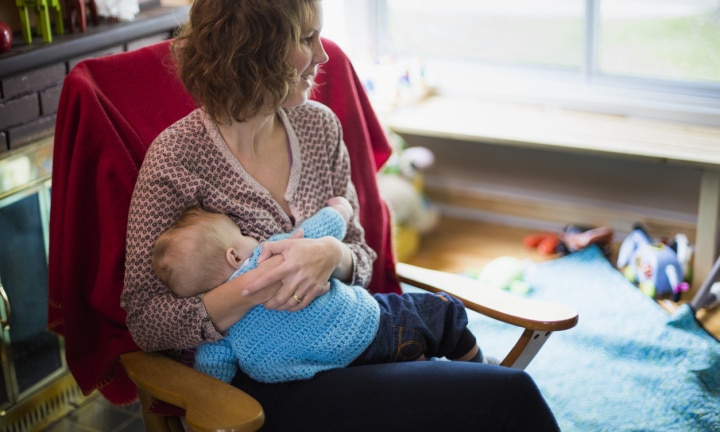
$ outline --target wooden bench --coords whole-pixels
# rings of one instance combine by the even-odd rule
[[[699,204],[696,230],[693,287],[697,288],[709,273],[717,255],[716,237],[720,204],[720,128],[683,123],[565,110],[529,105],[479,101],[466,98],[433,97],[416,105],[398,109],[387,115],[385,122],[392,131],[403,134],[560,151],[607,155],[620,158],[639,158],[660,163],[692,165],[701,169],[702,173],[699,189]]]

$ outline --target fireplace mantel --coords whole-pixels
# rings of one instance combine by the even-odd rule
[[[80,57],[120,44],[154,35],[163,30],[171,30],[187,20],[189,6],[175,7],[154,6],[141,11],[133,21],[110,24],[102,23],[98,26],[88,25],[86,32],[67,33],[63,35],[53,35],[53,43],[44,43],[41,38],[35,37],[32,44],[26,44],[19,36],[14,39],[13,48],[9,51],[0,55],[0,79],[10,77],[70,59]]]

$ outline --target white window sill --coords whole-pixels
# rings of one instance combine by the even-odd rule
[[[686,163],[703,166],[720,166],[720,125],[716,127],[686,123],[580,111],[529,104],[481,100],[473,97],[433,96],[419,103],[391,110],[383,116],[385,124],[396,133],[452,139],[581,152],[594,152],[620,156],[654,159],[659,162]]]

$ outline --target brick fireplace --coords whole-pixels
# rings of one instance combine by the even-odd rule
[[[178,24],[187,19],[188,6],[164,7],[158,2],[144,1],[140,13],[134,21],[111,24],[89,25],[86,32],[53,36],[53,43],[45,44],[39,36],[30,44],[25,44],[20,35],[15,36],[12,50],[0,55],[0,431],[20,432],[36,430],[65,414],[85,399],[69,373],[65,362],[62,339],[45,330],[47,318],[47,246],[52,164],[52,145],[58,102],[65,76],[77,63],[88,58],[132,50],[169,38]]]
[[[25,44],[20,37],[15,37],[12,50],[0,55],[0,157],[6,152],[25,146],[53,133],[56,109],[64,77],[71,68],[83,59],[131,50],[168,38],[179,23],[186,19],[188,7],[161,7],[158,2],[144,2],[145,7],[134,21],[114,24],[101,24],[97,27],[89,26],[86,32],[61,35],[55,35],[52,43],[46,44],[37,36],[32,44]]]

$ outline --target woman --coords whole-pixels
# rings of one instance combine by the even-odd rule
[[[226,329],[258,303],[270,309],[298,311],[327,291],[330,276],[352,284],[367,285],[375,255],[365,242],[363,229],[355,215],[343,243],[335,239],[290,239],[268,244],[264,255],[272,255],[256,268],[199,297],[175,298],[153,274],[150,257],[154,239],[189,205],[210,206],[229,215],[247,233],[260,241],[280,232],[287,232],[324,206],[331,196],[346,196],[357,214],[358,200],[350,176],[349,162],[338,119],[328,108],[307,99],[319,66],[328,60],[321,43],[322,12],[320,0],[194,0],[189,21],[174,44],[181,80],[200,107],[164,131],[150,147],[139,175],[129,215],[125,290],[122,298],[129,327],[137,344],[145,350],[185,350],[222,337]],[[266,410],[266,430],[460,430],[472,428],[487,430],[558,430],[553,417],[531,379],[525,373],[482,365],[451,362],[416,362],[399,364],[351,367],[322,373],[309,380],[278,384],[261,384],[239,374],[232,382],[256,398]]]

